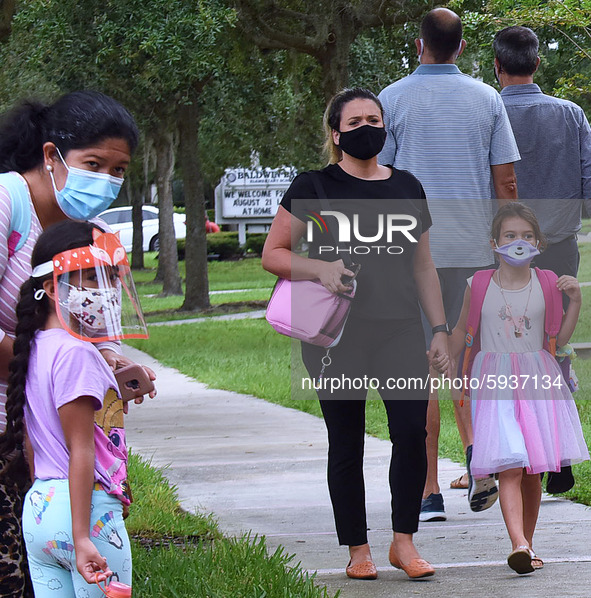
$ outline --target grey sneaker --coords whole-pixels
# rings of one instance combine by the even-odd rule
[[[419,521],[424,522],[441,521],[445,521],[447,518],[445,514],[444,505],[442,494],[435,494],[431,493],[427,498],[422,499]]]
[[[466,448],[466,462],[469,479],[468,498],[471,510],[475,512],[479,512],[487,509],[493,506],[498,497],[498,489],[496,483],[495,478],[492,474],[485,478],[474,479],[471,472],[472,444]]]

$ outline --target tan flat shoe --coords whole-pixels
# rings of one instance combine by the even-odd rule
[[[392,543],[389,552],[389,560],[392,566],[398,569],[402,569],[411,579],[418,579],[434,575],[435,570],[430,563],[421,558],[414,558],[407,564],[403,564],[398,557],[394,547],[394,543]]]
[[[469,487],[469,479],[467,473],[466,473],[453,480],[450,484],[450,488],[453,489],[468,489]]]
[[[376,565],[370,560],[354,565],[351,565],[351,560],[346,568],[346,572],[347,576],[353,579],[370,580],[377,579],[378,575]]]

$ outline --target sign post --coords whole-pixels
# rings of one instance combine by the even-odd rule
[[[220,224],[238,224],[239,242],[241,246],[245,246],[247,227],[249,232],[266,232],[272,222],[284,194],[296,174],[295,168],[290,167],[283,167],[274,169],[266,168],[247,169],[243,168],[227,169],[215,191],[216,222]]]

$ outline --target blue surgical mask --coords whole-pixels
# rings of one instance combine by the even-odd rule
[[[68,172],[65,184],[62,190],[57,189],[52,171],[49,172],[57,202],[60,208],[68,218],[75,220],[86,221],[95,217],[110,206],[117,197],[123,183],[123,179],[109,175],[68,166],[57,148],[59,156]]]
[[[496,247],[494,251],[502,256],[507,264],[518,267],[526,265],[530,263],[534,257],[540,254],[540,252],[537,248],[527,241],[517,239],[509,243],[499,247],[495,241]]]

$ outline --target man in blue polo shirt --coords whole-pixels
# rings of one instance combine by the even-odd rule
[[[459,317],[467,280],[476,270],[491,266],[495,261],[489,243],[491,222],[496,209],[491,198],[491,183],[494,188],[499,206],[518,197],[513,165],[520,157],[502,99],[493,88],[462,73],[454,63],[467,44],[462,38],[462,25],[458,16],[448,9],[438,8],[429,12],[421,23],[420,38],[415,41],[421,65],[410,75],[386,88],[378,95],[383,105],[387,139],[379,158],[381,163],[409,171],[419,179],[425,190],[434,226],[429,230],[432,255],[439,274],[448,324],[453,327]],[[437,460],[439,425],[439,408],[436,394],[429,403],[427,431],[428,470],[421,516],[422,521],[445,520],[445,513],[437,477]],[[492,506],[498,495],[494,478],[478,481],[470,480],[469,497],[471,509],[479,511]],[[472,435],[470,406],[459,407],[458,392],[455,398],[456,418],[469,463]],[[430,329],[426,326],[426,335],[430,341]]]
[[[527,27],[513,26],[499,31],[494,38],[495,73],[501,87],[501,96],[506,108],[522,158],[515,168],[519,190],[520,201],[531,207],[535,212],[548,244],[543,253],[535,258],[534,265],[554,271],[558,276],[566,274],[577,277],[579,255],[576,233],[580,230],[583,202],[591,214],[591,128],[583,110],[573,102],[545,95],[533,81],[540,62],[538,54],[539,42],[535,33]],[[560,473],[548,473],[547,491],[551,493],[566,492],[574,483],[571,467],[563,467]]]

